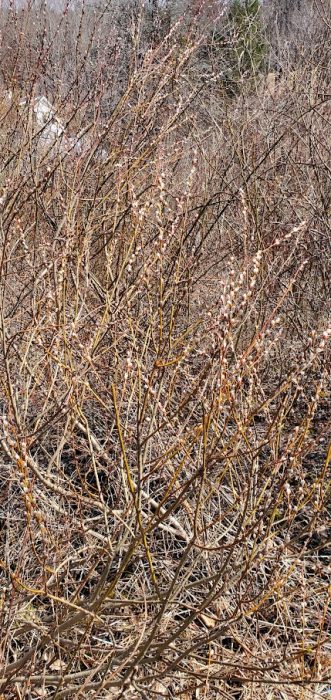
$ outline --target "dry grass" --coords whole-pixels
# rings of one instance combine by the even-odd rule
[[[194,22],[184,30],[182,23],[138,60],[143,20],[136,18],[126,80],[117,99],[111,95],[117,64],[105,74],[107,47],[100,39],[104,19],[96,16],[89,36],[83,15],[76,35],[76,53],[54,57],[45,37],[31,65],[16,61],[5,86],[14,88],[11,99],[4,92],[0,108],[0,176],[1,448],[1,661],[0,690],[4,699],[125,698],[316,700],[330,694],[330,604],[328,531],[330,496],[330,180],[330,106],[326,48],[317,79],[311,82],[311,63],[303,65],[291,92],[280,86],[270,95],[261,78],[233,99],[224,95],[218,76],[200,76],[197,57],[203,40]],[[52,98],[72,140],[46,146],[30,110],[19,106],[27,85],[38,94],[51,70],[50,57],[69,72]],[[21,60],[31,46],[27,14],[10,25],[13,32],[26,22],[17,52]],[[72,64],[76,83],[69,102],[65,95]],[[65,12],[59,19],[59,32],[73,20]],[[77,131],[83,132],[81,149],[73,146]],[[20,86],[14,80],[20,65]]]

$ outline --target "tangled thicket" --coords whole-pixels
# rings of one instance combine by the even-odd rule
[[[1,9],[3,81],[0,103],[0,237],[1,382],[0,609],[0,698],[34,700],[38,698],[139,698],[314,699],[330,694],[330,604],[328,531],[330,496],[330,207],[330,45],[327,40],[330,16],[321,4],[314,45],[294,63],[269,77],[259,65],[237,73],[235,91],[220,71],[223,47],[226,17],[203,6],[167,25],[154,21],[148,43],[144,7],[113,23],[110,7],[70,9],[70,3],[59,13],[45,6]],[[65,135],[50,144],[34,120],[33,98],[45,92],[65,126]]]

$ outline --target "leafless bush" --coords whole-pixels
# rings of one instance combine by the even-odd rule
[[[203,75],[196,62],[205,38],[199,27],[199,6],[191,23],[181,19],[146,48],[143,9],[133,14],[130,48],[119,85],[116,76],[121,44],[115,31],[104,38],[108,9],[82,8],[80,16],[39,7],[37,38],[31,7],[2,14],[3,27],[22,38],[4,82],[0,111],[1,167],[0,175],[1,443],[1,692],[3,698],[251,698],[317,698],[330,691],[328,632],[330,627],[327,528],[330,491],[329,404],[330,197],[328,143],[330,120],[328,73],[306,62],[289,89],[284,75],[270,95],[261,76],[231,100],[213,71]],[[42,126],[35,121],[32,99],[43,93],[47,81],[56,116],[64,123],[64,134],[50,143],[44,138],[51,116]],[[62,35],[67,41],[55,59],[55,37]],[[54,63],[59,71],[51,86]]]

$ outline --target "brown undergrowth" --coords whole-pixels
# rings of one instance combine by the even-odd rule
[[[91,80],[90,51],[76,65],[76,91],[69,103],[64,92],[52,99],[71,136],[81,130],[79,150],[72,141],[46,145],[33,117],[33,95],[38,94],[48,53],[41,47],[35,71],[14,84],[11,97],[3,90],[0,127],[1,343],[1,593],[0,688],[3,698],[148,698],[309,699],[326,697],[330,691],[329,668],[330,599],[327,526],[330,501],[330,394],[329,371],[330,229],[329,156],[330,112],[326,71],[322,65],[316,92],[304,89],[312,68],[308,63],[292,91],[268,93],[261,76],[256,86],[231,98],[223,94],[215,76],[200,77],[194,58],[202,40],[194,24],[183,33],[180,23],[136,65],[139,16],[127,81],[114,106],[105,110],[112,80],[99,57]],[[34,82],[29,109],[20,105],[26,86]]]

